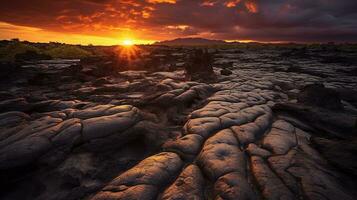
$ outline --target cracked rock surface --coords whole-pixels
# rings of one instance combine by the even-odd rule
[[[1,87],[0,116],[0,164],[1,186],[0,199],[45,199],[51,200],[74,199],[112,200],[151,199],[179,200],[188,199],[217,199],[221,200],[238,199],[331,199],[356,199],[357,177],[357,127],[357,108],[353,90],[357,87],[357,81],[350,76],[335,70],[345,67],[337,64],[323,64],[317,59],[292,58],[281,61],[274,58],[281,53],[277,50],[248,51],[241,53],[221,49],[216,56],[216,69],[217,81],[213,83],[185,81],[183,71],[165,72],[125,71],[113,76],[81,82],[75,79],[66,80],[60,85],[40,85],[16,84]],[[298,94],[308,84],[321,84],[339,94],[342,107],[331,109],[298,102]],[[226,62],[234,62],[230,70],[233,74],[221,75],[219,65]],[[284,66],[301,65],[299,71],[283,70]],[[319,73],[327,76],[318,77]]]

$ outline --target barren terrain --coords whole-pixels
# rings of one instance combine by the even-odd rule
[[[184,69],[179,67],[168,71],[155,70],[145,71],[121,71],[113,74],[97,75],[86,64],[79,69],[79,60],[39,61],[22,65],[20,70],[0,84],[0,162],[1,188],[0,199],[35,199],[48,200],[91,199],[95,200],[118,199],[273,199],[356,199],[357,154],[357,104],[356,53],[344,51],[343,56],[330,50],[318,52],[307,50],[302,52],[276,49],[215,49],[214,71],[217,78],[210,80],[187,80]],[[177,55],[184,55],[186,51],[182,50]]]

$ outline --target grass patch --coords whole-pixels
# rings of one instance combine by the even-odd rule
[[[90,52],[80,48],[80,47],[75,46],[61,45],[63,46],[56,47],[49,50],[45,51],[45,54],[49,55],[53,58],[70,59],[78,59],[88,57],[93,55]]]

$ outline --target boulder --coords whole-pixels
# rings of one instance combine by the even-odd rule
[[[232,71],[231,71],[227,69],[223,69],[220,71],[221,75],[228,76],[232,74]]]
[[[212,80],[215,76],[212,65],[213,65],[214,59],[212,55],[207,50],[197,49],[190,55],[185,65],[185,69],[187,77],[192,80]]]
[[[299,104],[289,103],[278,103],[273,107],[273,111],[279,113],[287,113],[291,116],[305,123],[314,129],[315,134],[322,135],[326,137],[349,138],[355,136],[357,133],[357,117],[344,113],[340,112],[336,112],[326,109],[314,106],[308,106]],[[302,126],[296,122],[290,121],[293,125]]]
[[[313,85],[308,85],[303,88],[298,96],[298,102],[307,105],[311,106],[315,106],[329,109],[334,110],[338,110],[343,109],[343,107],[339,94],[335,91],[333,89],[325,88],[323,84],[311,84]]]
[[[0,102],[0,112],[18,111],[25,112],[26,112],[32,109],[31,105],[27,102],[25,98],[14,98],[16,99],[11,99],[5,100]]]
[[[346,172],[351,175],[357,176],[357,158],[355,154],[357,151],[357,139],[355,138],[347,140],[329,139],[322,138],[316,137],[311,140],[315,146],[324,157],[327,160],[334,166]]]

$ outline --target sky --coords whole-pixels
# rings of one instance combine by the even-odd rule
[[[119,44],[126,40],[131,40],[135,43],[152,43],[156,41],[168,40],[180,37],[198,37],[231,41],[286,42],[357,42],[357,0],[0,0],[0,39],[21,38],[19,39],[40,42],[55,41],[76,44],[100,44],[104,45]]]

